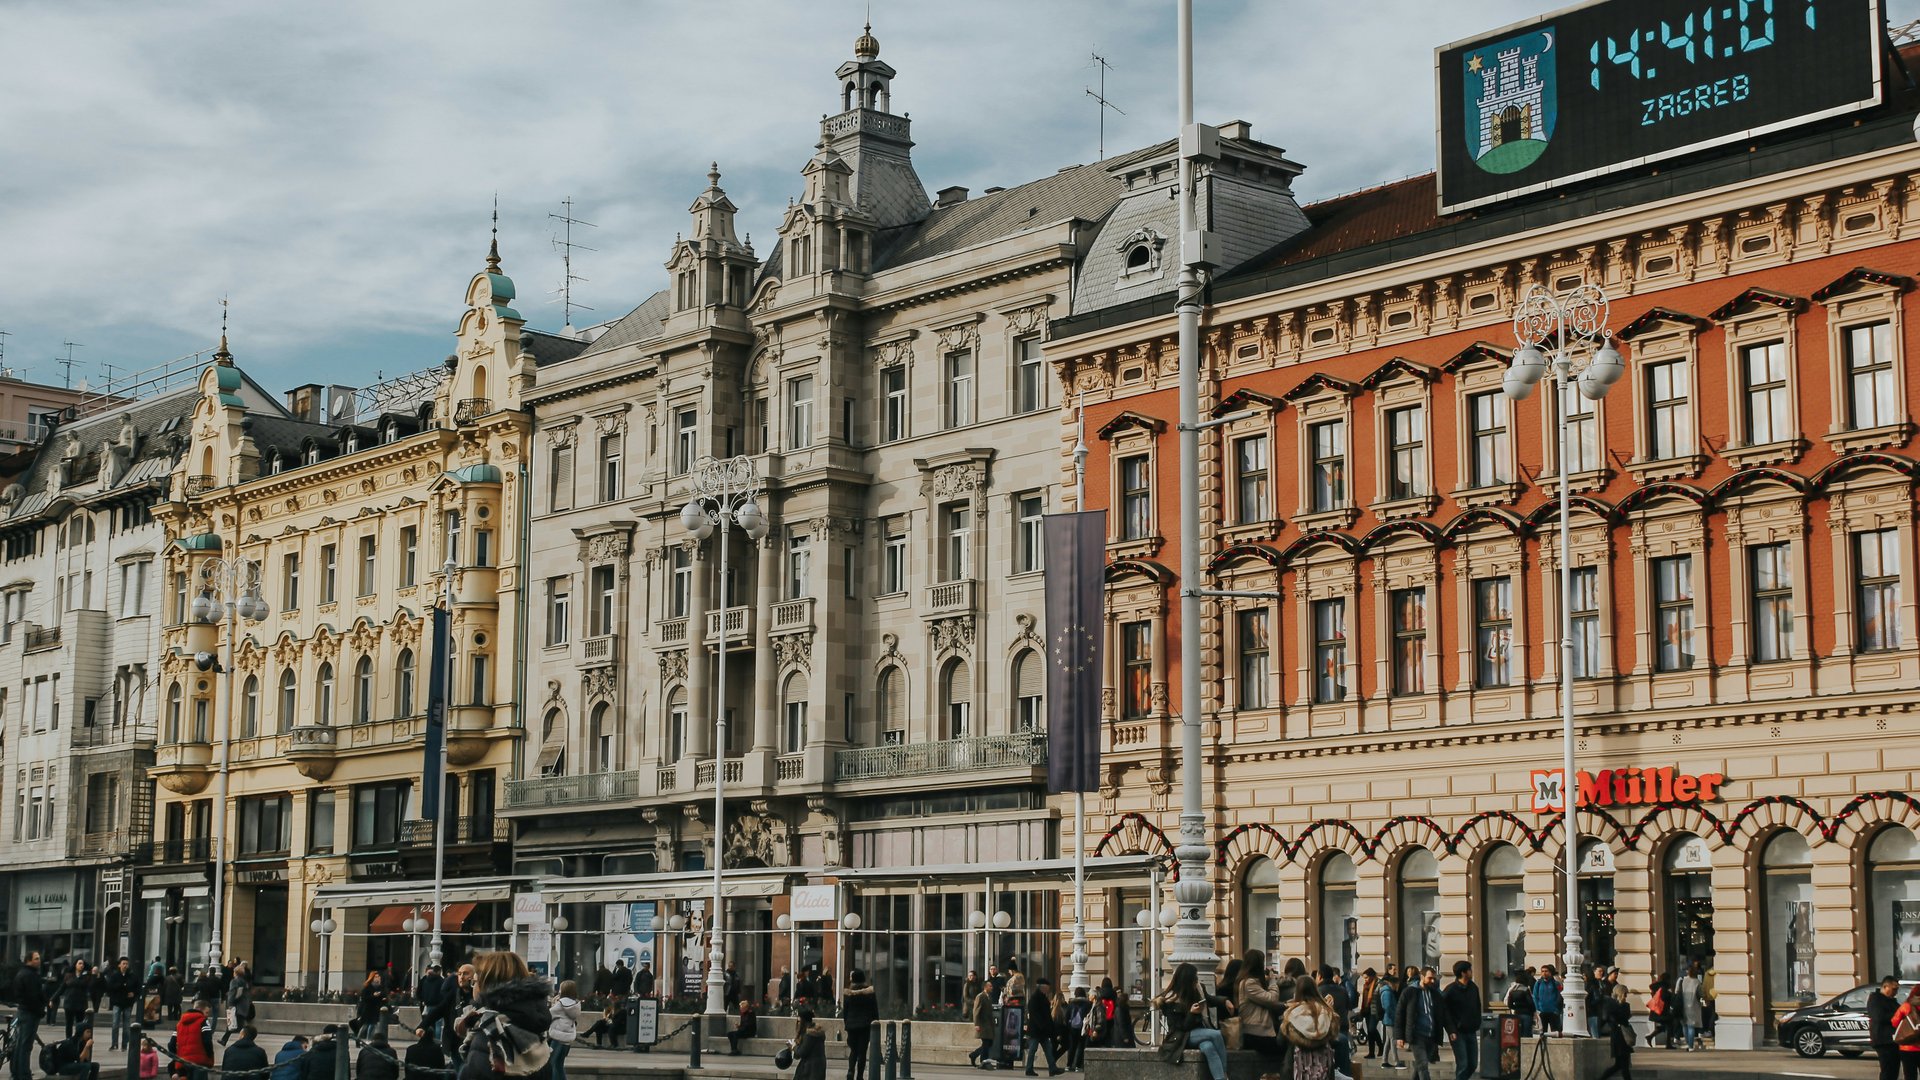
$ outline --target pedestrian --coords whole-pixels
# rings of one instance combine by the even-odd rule
[[[520,956],[508,950],[481,954],[474,960],[474,1007],[456,1022],[456,1032],[465,1039],[465,1054],[458,1073],[459,1080],[497,1080],[498,1074],[547,1080],[550,1051],[546,1037],[551,1022],[546,979],[534,976]]]
[[[1647,1013],[1652,1025],[1649,1037],[1650,1046],[1658,1039],[1665,1037],[1667,1050],[1673,1048],[1674,1025],[1672,1019],[1676,1014],[1668,975],[1662,971],[1650,985],[1646,1003]]]
[[[1004,989],[1007,978],[1006,974],[1002,972],[997,963],[989,963],[987,981],[992,986],[997,1000]]]
[[[866,1066],[872,1026],[877,1019],[877,995],[862,969],[854,968],[851,974],[851,981],[843,997],[842,1019],[848,1050],[848,1080],[859,1080],[866,1075]]]
[[[616,962],[612,972],[611,991],[614,996],[623,998],[629,996],[632,992],[634,977],[633,971],[623,957]]]
[[[175,1074],[202,1080],[213,1064],[212,1002],[197,998],[181,1015],[175,1026],[175,1033],[169,1045],[169,1052],[174,1060]]]
[[[1528,968],[1519,972],[1508,987],[1505,1002],[1507,1010],[1518,1022],[1519,1034],[1522,1039],[1530,1039],[1533,1035],[1537,1010],[1533,996],[1534,978],[1532,969]]]
[[[1103,979],[1103,994],[1109,1019],[1106,1035],[1108,1046],[1130,1048],[1136,1046],[1129,996],[1117,992],[1110,979]]]
[[[1701,964],[1694,960],[1676,984],[1676,1014],[1682,1029],[1687,1050],[1691,1052],[1701,1048],[1701,1030],[1703,1023],[1704,1000],[1702,994]]]
[[[1280,1029],[1293,1049],[1291,1080],[1329,1080],[1335,1072],[1335,1042],[1341,1034],[1338,1015],[1312,979],[1302,977],[1295,981],[1292,1002],[1282,1014]]]
[[[437,1043],[441,1029],[441,1025],[447,1021],[453,997],[453,981],[445,975],[443,967],[438,963],[431,963],[418,985],[420,1024]]]
[[[972,1001],[970,1015],[975,1031],[975,1035],[980,1041],[979,1046],[968,1054],[970,1064],[978,1068],[994,1068],[991,1056],[994,1033],[993,1023],[995,990],[989,982]]]
[[[71,1039],[80,1028],[90,1026],[89,1008],[93,989],[94,977],[83,960],[76,960],[70,970],[65,973],[62,985],[61,1003],[66,1013],[65,1036]]]
[[[138,1061],[138,1080],[157,1080],[159,1073],[159,1056],[157,1045],[149,1038],[143,1036],[140,1041],[140,1049]]]
[[[1533,984],[1532,993],[1534,1007],[1542,1033],[1560,1034],[1563,1029],[1564,1002],[1562,986],[1554,966],[1550,964],[1543,966]]]
[[[1054,1044],[1056,1030],[1053,1017],[1052,983],[1043,976],[1036,980],[1026,1003],[1024,1018],[1026,1043],[1025,1052],[1025,1074],[1035,1077],[1034,1059],[1037,1050],[1046,1058],[1049,1076],[1056,1076],[1066,1071],[1059,1067]]]
[[[250,965],[243,961],[235,963],[227,990],[228,1028],[220,1040],[223,1046],[234,1033],[235,1027],[245,1028],[252,1023],[254,1017],[253,988]]]
[[[1351,1039],[1347,1032],[1354,1001],[1352,995],[1335,968],[1330,964],[1322,964],[1319,973],[1318,989],[1326,1003],[1333,1009],[1337,1024],[1337,1032],[1332,1046],[1335,1070],[1348,1075],[1352,1075],[1351,1054]]]
[[[738,1021],[734,1028],[726,1033],[729,1044],[729,1056],[741,1056],[740,1042],[757,1037],[757,1015],[750,1001],[742,1000],[738,1006]],[[618,1036],[616,1035],[614,1046],[618,1046]]]
[[[1279,1020],[1290,1002],[1271,986],[1265,953],[1260,949],[1248,950],[1241,962],[1239,983],[1229,989],[1235,1000],[1236,1014],[1241,1022],[1241,1049],[1259,1053],[1274,1069],[1262,1071],[1280,1071],[1288,1052],[1279,1032]]]
[[[354,1073],[358,1080],[399,1080],[401,1070],[399,1061],[389,1042],[385,1025],[371,1029],[363,1038],[361,1048],[354,1062]]]
[[[1380,977],[1374,968],[1368,967],[1362,973],[1358,984],[1355,1005],[1360,1024],[1364,1034],[1366,1049],[1364,1059],[1371,1060],[1377,1057],[1381,1048],[1381,1038],[1378,995],[1380,988]]]
[[[550,1049],[549,1069],[552,1080],[566,1080],[565,1062],[580,1029],[581,1010],[579,1000],[579,987],[573,979],[559,983],[557,995],[549,1007],[549,1023],[546,1034]]]
[[[1453,966],[1454,980],[1442,993],[1448,1033],[1452,1044],[1455,1067],[1455,1080],[1468,1080],[1478,1068],[1478,1033],[1481,1029],[1484,1002],[1480,989],[1472,980],[1472,965],[1463,959]]]
[[[445,1021],[441,1027],[441,1039],[443,1052],[449,1061],[457,1060],[461,1044],[459,1023],[474,1007],[474,988],[476,977],[475,967],[471,964],[463,964],[457,970],[449,1001],[441,1014]]]
[[[423,1027],[415,1030],[415,1042],[407,1048],[403,1058],[404,1070],[407,1080],[436,1080],[445,1069],[447,1062],[439,1041],[432,1037],[431,1033]]]
[[[611,993],[613,976],[611,970],[605,963],[603,959],[594,972],[591,983],[593,994],[597,997],[603,997]],[[727,968],[731,975],[732,965],[730,961]]]
[[[249,1023],[242,1026],[236,1034],[237,1038],[226,1046],[221,1056],[220,1069],[225,1080],[263,1080],[269,1070],[269,1062],[265,1050],[257,1044],[257,1030]],[[235,1074],[252,1074],[251,1076]]]
[[[729,960],[724,971],[725,977],[724,999],[726,1006],[730,1009],[737,1005],[741,997],[741,980],[734,962]],[[607,973],[609,986],[611,984],[611,973]]]
[[[656,987],[656,977],[649,962],[643,962],[634,977],[633,991],[636,996],[645,997],[654,997]]]
[[[53,1048],[52,1055],[55,1075],[76,1077],[80,1080],[98,1080],[100,1070],[98,1064],[93,1061],[93,1033],[90,1025],[83,1024],[77,1034],[70,1036]],[[85,1015],[86,1009],[84,1002],[79,1012]]]
[[[824,1031],[815,1024],[815,1014],[809,1009],[802,1007],[796,1013],[796,1035],[789,1045],[792,1051],[794,1064],[793,1080],[826,1080],[826,1041]]]
[[[304,1060],[308,1044],[307,1037],[296,1034],[287,1040],[273,1058],[269,1080],[302,1080]]]
[[[1028,992],[1027,979],[1010,960],[1005,968],[1006,978],[1002,988],[1002,998],[1009,1003],[1023,1002]]]
[[[1894,1016],[1904,1005],[1898,996],[1899,979],[1892,975],[1885,975],[1876,991],[1869,996],[1865,1009],[1868,1027],[1868,1041],[1876,1056],[1879,1065],[1878,1080],[1898,1080],[1901,1058],[1894,1032]]]
[[[1893,1021],[1893,1037],[1897,1047],[1902,1068],[1903,1080],[1911,1080],[1920,1074],[1920,985],[1916,985],[1909,993],[1906,1000],[1896,1011]]]
[[[131,1041],[132,1014],[139,988],[129,958],[122,956],[104,978],[105,992],[104,998],[110,1010],[111,1023],[110,1040],[110,1051],[118,1050]]]
[[[11,990],[15,1011],[11,1062],[12,1080],[32,1080],[32,1058],[38,1030],[46,1008],[46,994],[41,975],[41,957],[39,951],[29,951],[23,964],[14,974]]]
[[[1207,1064],[1211,1080],[1227,1080],[1225,1060],[1226,1049],[1224,1037],[1218,1027],[1218,1018],[1231,1004],[1224,999],[1206,994],[1200,984],[1197,970],[1192,963],[1184,962],[1176,966],[1165,989],[1149,1003],[1159,1010],[1169,1031],[1159,1050],[1161,1058],[1169,1064],[1178,1066],[1185,1050],[1190,1047],[1200,1051]]]
[[[1066,1051],[1066,1061],[1065,1066],[1068,1071],[1080,1071],[1084,1065],[1084,1054],[1088,1039],[1087,1024],[1094,1005],[1085,987],[1075,987],[1066,1006],[1064,1040]]]
[[[1594,1012],[1600,1017],[1601,1030],[1608,1039],[1613,1061],[1597,1080],[1606,1080],[1616,1074],[1624,1080],[1633,1080],[1631,1065],[1635,1037],[1631,1023],[1632,1011],[1626,987],[1616,982],[1609,997],[1600,999]]]
[[[1403,990],[1397,965],[1388,964],[1383,975],[1377,1002],[1380,1016],[1381,1042],[1381,1068],[1389,1070],[1398,1070],[1406,1067],[1401,1061],[1395,1033],[1397,1029],[1400,998]]]
[[[167,1018],[176,1021],[181,1017],[185,984],[177,966],[170,966],[162,981],[162,997],[163,1005],[167,1012]]]
[[[340,1027],[328,1023],[312,1041],[304,1056],[296,1059],[300,1067],[299,1080],[333,1080],[337,1058],[342,1051],[339,1043]]]
[[[1396,1026],[1402,1049],[1410,1051],[1413,1063],[1411,1080],[1431,1080],[1431,1065],[1438,1060],[1439,1043],[1446,1029],[1445,1008],[1438,991],[1436,973],[1431,966],[1420,970],[1417,981],[1410,977],[1408,986],[1402,994]]]
[[[363,1039],[380,1021],[388,1002],[385,977],[379,969],[369,971],[358,996],[353,1032]]]

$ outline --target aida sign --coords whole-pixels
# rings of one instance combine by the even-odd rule
[[[1727,777],[1718,773],[1689,774],[1670,767],[1631,767],[1591,773],[1578,771],[1577,806],[1596,808],[1657,805],[1717,801]],[[1532,810],[1537,813],[1559,812],[1564,809],[1564,773],[1562,769],[1532,770],[1531,777]]]

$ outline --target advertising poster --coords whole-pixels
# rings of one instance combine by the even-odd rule
[[[1785,950],[1791,965],[1790,990],[1796,999],[1810,1001],[1814,1000],[1814,965],[1815,957],[1812,927],[1812,905],[1810,901],[1790,901],[1786,903],[1785,934]]]
[[[1893,936],[1896,943],[1896,960],[1898,967],[1898,977],[1903,980],[1920,980],[1920,900],[1903,899],[1893,901]]]
[[[655,964],[655,935],[651,928],[657,905],[653,901],[609,903],[604,906],[603,957],[609,968],[624,961],[629,970],[637,971],[641,964]]]
[[[527,950],[526,960],[530,969],[537,974],[547,974],[551,963],[551,948],[552,942],[551,931],[545,924],[530,927],[526,934]]]

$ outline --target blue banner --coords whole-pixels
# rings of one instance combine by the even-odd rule
[[[440,759],[445,739],[445,718],[448,687],[446,670],[450,649],[450,621],[447,609],[436,607],[432,613],[431,648],[431,667],[429,675],[424,752],[423,780],[421,787],[421,819],[438,822],[441,813],[442,783]]]

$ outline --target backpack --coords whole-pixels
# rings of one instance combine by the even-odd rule
[[[56,1075],[63,1066],[78,1060],[80,1049],[80,1038],[77,1036],[63,1040],[42,1044],[39,1063],[42,1071],[49,1076]]]

